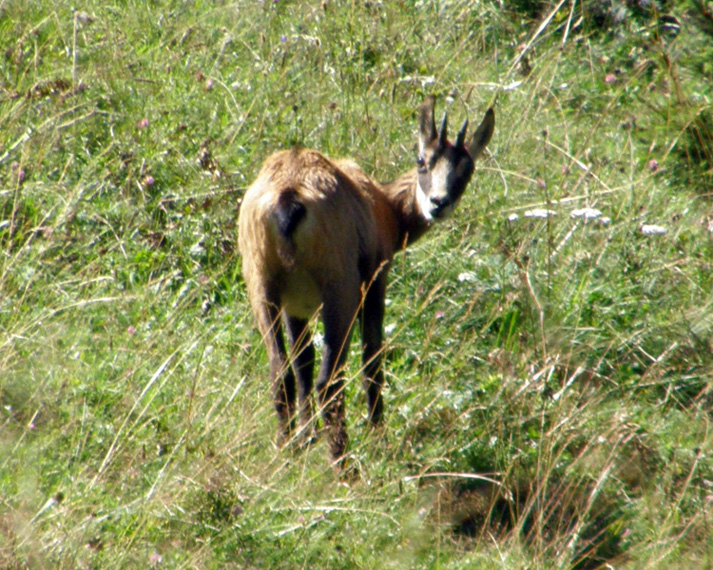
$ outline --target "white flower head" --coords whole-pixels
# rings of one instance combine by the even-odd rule
[[[517,90],[523,83],[523,81],[515,81],[513,82],[512,82],[507,85],[503,86],[503,91],[508,92]]]
[[[324,336],[321,332],[316,332],[313,337],[313,343],[315,347],[319,350],[321,350],[324,346]]]
[[[570,214],[572,218],[584,218],[585,220],[596,219],[602,217],[602,213],[599,209],[586,207],[585,208],[577,209],[573,210]]]
[[[667,229],[662,226],[651,224],[643,224],[640,228],[641,233],[645,235],[663,235],[667,233]]]
[[[552,210],[545,209],[539,208],[534,209],[526,211],[523,215],[527,218],[537,218],[546,219],[552,216],[556,216],[556,212]]]

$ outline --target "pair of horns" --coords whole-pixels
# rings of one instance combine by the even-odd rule
[[[447,139],[447,110],[445,111],[438,132],[436,129],[433,113],[435,102],[435,96],[430,96],[423,105],[422,110],[422,129],[428,133],[428,139],[431,140],[438,138],[438,146],[445,146]],[[467,129],[469,122],[466,117],[456,137],[455,146],[461,148],[465,148],[465,138]]]
[[[438,136],[438,142],[439,146],[444,146],[447,140],[447,110],[445,110],[441,123]],[[466,117],[457,135],[455,145],[456,148],[465,148],[465,138],[467,129],[469,122]]]
[[[471,137],[470,141],[466,144],[466,133],[469,123],[467,117],[458,132],[454,146],[468,151],[474,160],[483,152],[493,133],[495,124],[494,112],[491,108],[486,111],[483,120]],[[430,96],[421,107],[420,124],[420,146],[421,150],[429,143],[437,139],[440,147],[445,146],[447,139],[447,112],[444,112],[439,131],[436,131],[435,123],[433,114],[435,102],[435,96]]]

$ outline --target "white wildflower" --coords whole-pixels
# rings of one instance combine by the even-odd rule
[[[601,226],[602,225],[609,225],[611,222],[611,218],[609,217],[602,217],[598,220]]]
[[[523,81],[515,81],[507,85],[503,86],[503,91],[508,92],[517,90],[523,83]]]
[[[510,214],[507,219],[509,222],[513,222],[519,219],[519,215],[516,213],[512,213],[514,214]]]
[[[401,82],[408,83],[420,83],[423,89],[424,88],[435,83],[435,76],[417,76],[407,75],[400,79]]]
[[[602,212],[599,209],[586,207],[585,208],[577,209],[573,210],[570,214],[572,218],[584,218],[587,220],[599,218],[602,216]]]
[[[476,274],[472,272],[464,272],[459,274],[457,278],[459,282],[471,282],[476,280]]]
[[[645,224],[640,227],[641,233],[645,235],[663,235],[667,233],[667,229],[661,226],[652,224]]]
[[[205,249],[203,243],[203,238],[201,237],[191,246],[189,250],[189,254],[193,257],[200,257],[205,253]]]
[[[386,336],[390,336],[396,329],[397,328],[397,324],[396,323],[392,323],[387,325],[384,327],[384,332]]]
[[[527,218],[540,218],[545,219],[551,216],[556,216],[556,211],[539,208],[534,209],[526,211],[523,215]]]

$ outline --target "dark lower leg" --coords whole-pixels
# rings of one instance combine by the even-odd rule
[[[289,439],[292,429],[292,423],[295,411],[295,380],[294,375],[289,365],[281,328],[280,312],[276,303],[268,301],[256,309],[259,327],[263,335],[270,361],[270,376],[275,408],[278,416],[281,443]]]
[[[328,432],[328,436],[330,452],[331,457],[334,461],[341,462],[346,452],[348,441],[348,435],[346,429],[345,407],[343,390],[345,385],[342,380],[333,380],[328,386],[319,392],[321,406],[323,416]]]
[[[315,354],[308,325],[308,321],[287,316],[286,322],[291,345],[292,361],[297,381],[297,391],[299,406],[299,419],[301,428],[310,424],[312,416],[312,405],[313,373]]]
[[[290,438],[293,426],[295,411],[295,381],[294,376],[288,365],[286,360],[271,366],[272,388],[274,400],[274,404],[278,417],[280,431],[282,443]]]
[[[325,347],[317,383],[317,391],[329,439],[330,455],[340,468],[344,466],[344,456],[347,450],[348,438],[346,429],[344,395],[344,382],[342,376],[342,371],[348,349],[353,321],[359,305],[359,298],[355,292],[350,303],[346,293],[349,291],[341,291],[337,289],[332,297],[324,300],[323,308],[324,338]]]
[[[383,413],[383,402],[381,393],[384,381],[384,377],[381,368],[381,356],[379,352],[372,356],[368,356],[369,350],[365,347],[364,359],[365,361],[363,375],[363,387],[366,394],[368,418],[371,425],[378,425],[382,419]]]
[[[384,377],[381,369],[382,353],[382,333],[384,310],[384,294],[385,288],[384,279],[380,278],[373,283],[366,296],[361,316],[363,348],[363,386],[366,393],[368,417],[371,424],[375,425],[380,422],[383,414],[383,405],[381,393],[384,382]]]

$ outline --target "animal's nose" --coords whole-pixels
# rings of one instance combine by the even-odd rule
[[[438,214],[448,206],[451,202],[449,196],[435,196],[430,198],[431,203],[435,206],[434,213]]]

